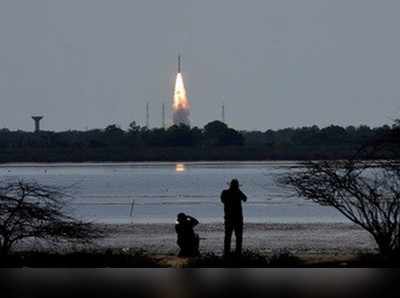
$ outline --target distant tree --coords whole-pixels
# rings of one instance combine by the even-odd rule
[[[207,138],[208,137],[217,137],[223,134],[228,128],[228,126],[224,123],[220,121],[216,120],[208,123],[204,126],[204,132]]]
[[[89,243],[93,238],[101,237],[102,233],[91,224],[77,220],[66,214],[64,208],[66,205],[66,195],[57,188],[46,186],[33,182],[27,182],[22,181],[4,182],[0,182],[0,255],[7,256],[15,244],[19,242],[30,241],[33,239],[39,239],[56,244],[64,241],[76,243]]]
[[[120,136],[124,134],[124,130],[119,127],[118,125],[114,124],[110,125],[109,125],[105,128],[104,132],[108,135]]]
[[[238,145],[240,146],[244,144],[244,139],[242,135],[242,134],[231,128],[230,128],[225,131],[225,132],[220,138],[220,144],[223,145]]]
[[[220,145],[218,146],[227,145],[242,145],[244,142],[243,136],[240,133],[233,129],[228,127],[225,123],[216,120],[208,123],[204,127],[204,138],[207,145]]]
[[[291,128],[287,128],[281,129],[276,131],[275,136],[275,143],[283,144],[288,145],[292,145],[294,136],[295,136],[296,132],[295,128],[289,127]]]
[[[136,133],[140,132],[140,127],[141,129],[140,125],[137,125],[136,121],[132,121],[129,125],[129,127],[128,131],[131,132]]]
[[[167,131],[163,128],[156,128],[149,130],[145,131],[142,135],[146,144],[146,145],[153,146],[160,146],[160,147],[164,146],[168,146],[168,131]]]
[[[265,131],[264,135],[266,142],[267,145],[273,145],[276,141],[276,135],[275,131],[274,131],[270,129],[266,130],[268,131]]]
[[[357,133],[355,132],[357,132],[355,127],[352,125],[351,126],[347,126],[345,129],[348,135],[352,137]]]
[[[248,131],[250,132],[244,131],[240,131],[240,134],[243,136],[245,144],[251,146],[262,146],[266,144],[267,144],[267,142],[264,133],[260,131]]]
[[[132,121],[129,125],[129,126],[127,134],[127,144],[132,147],[140,145],[144,144],[143,143],[143,139],[141,134],[142,130],[142,128],[135,122],[137,121]],[[144,132],[147,133],[147,130]]]
[[[328,144],[338,144],[338,142],[342,141],[342,142],[346,140],[347,134],[346,130],[343,128],[339,126],[335,125],[331,125],[329,126],[324,128],[319,131],[318,135],[319,139]]]
[[[372,137],[373,135],[372,131],[370,127],[365,125],[360,125],[357,129],[357,141],[360,143],[364,143],[368,141],[368,139]]]
[[[94,148],[101,148],[106,146],[106,141],[104,137],[104,133],[102,130],[98,129],[95,129],[87,131],[80,137],[83,138],[88,142],[88,146]]]
[[[317,142],[315,142],[319,139],[317,138],[318,134],[320,131],[318,126],[315,125],[311,127],[304,127],[296,129],[296,130],[292,138],[293,143],[297,144],[298,145],[310,145],[315,146]]]
[[[204,138],[203,134],[203,130],[197,127],[193,127],[191,130],[191,132],[193,140],[193,144],[195,145],[199,145],[203,143]]]
[[[166,137],[168,145],[173,146],[192,146],[194,143],[194,141],[190,127],[184,124],[179,124],[181,125],[174,125],[168,128]]]
[[[108,126],[107,126],[104,131],[104,135],[105,141],[110,147],[113,146],[117,146],[117,147],[125,145],[125,131],[118,126],[118,125],[113,124]]]

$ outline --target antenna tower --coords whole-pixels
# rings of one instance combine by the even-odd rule
[[[163,101],[162,106],[162,128],[164,129],[166,128],[165,117],[165,104]]]
[[[149,120],[150,116],[149,111],[149,104],[147,101],[146,106],[146,127],[149,128]]]
[[[221,118],[223,123],[225,123],[225,106],[223,102],[221,112]]]

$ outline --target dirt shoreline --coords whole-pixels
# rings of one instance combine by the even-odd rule
[[[281,251],[289,251],[297,256],[312,255],[355,255],[359,253],[376,252],[376,246],[371,236],[365,231],[355,225],[340,223],[284,224],[270,224],[246,223],[244,227],[244,239],[243,248],[267,254],[275,253]],[[151,255],[176,255],[178,251],[176,243],[176,236],[173,224],[99,224],[99,226],[106,231],[106,237],[95,241],[93,247],[102,249],[113,248],[142,249]],[[202,254],[211,252],[218,255],[223,252],[224,223],[199,224],[195,230],[201,236],[200,249]],[[234,235],[231,243],[234,248]]]

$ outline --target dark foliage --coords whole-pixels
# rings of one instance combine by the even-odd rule
[[[108,249],[104,251],[99,250],[95,251],[90,250],[84,251],[78,251],[64,254],[47,252],[16,252],[8,256],[2,260],[0,258],[0,267],[30,267],[53,268],[65,267],[72,268],[95,267],[101,267],[124,268],[130,267],[141,268],[139,267],[147,268],[151,267],[154,268],[161,267],[157,261],[147,255],[145,251],[141,250],[125,252],[119,249],[112,250]]]
[[[274,254],[270,257],[268,261],[269,267],[295,267],[302,266],[302,263],[300,259],[294,255],[289,251],[285,250],[281,251],[281,252]]]
[[[301,266],[301,262],[299,258],[286,251],[275,254],[269,257],[249,250],[245,250],[239,257],[234,255],[227,257],[222,256],[218,256],[213,253],[209,253],[203,256],[197,258],[193,258],[188,261],[187,267],[198,268],[238,268],[242,267],[253,268],[278,267],[294,267]]]
[[[38,133],[0,129],[0,162],[46,162],[69,161],[73,162],[96,161],[141,161],[152,160],[156,161],[197,160],[303,160],[311,159],[315,160],[348,158],[355,154],[360,145],[389,133],[396,128],[397,122],[391,127],[386,125],[381,127],[373,128],[366,126],[355,127],[351,126],[345,128],[333,125],[323,128],[317,126],[261,131],[236,131],[220,121],[213,121],[205,125],[203,129],[196,127],[191,128],[184,125],[172,126],[167,129],[160,128],[148,129],[132,122],[127,132],[115,125],[110,125],[103,129],[96,129],[85,131],[64,131],[60,132],[44,131]]]
[[[153,257],[143,250],[106,249],[108,250],[83,250],[66,253],[27,251],[14,252],[5,258],[0,258],[0,268],[20,268],[24,267],[37,268],[102,268],[106,267],[113,268],[161,268],[170,266],[159,261],[161,259]],[[400,264],[400,260],[386,258],[379,254],[365,253],[361,253],[345,261],[341,260],[320,259],[319,261],[310,263],[294,255],[287,251],[283,250],[270,256],[259,254],[255,252],[246,251],[241,258],[226,258],[210,253],[203,256],[189,259],[183,268],[340,268],[344,267],[355,268],[397,268]]]
[[[369,268],[373,267],[378,268],[398,268],[400,265],[400,258],[393,257],[389,258],[381,254],[363,253],[359,253],[348,265],[352,267],[356,267],[361,268],[359,267]]]

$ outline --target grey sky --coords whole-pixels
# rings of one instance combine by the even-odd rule
[[[161,102],[171,103],[178,51],[183,54],[183,73],[191,107],[191,121],[193,125],[202,126],[209,121],[220,118],[221,103],[225,102],[227,123],[237,129],[264,129],[318,124],[323,127],[330,124],[349,125],[367,124],[374,126],[389,123],[400,114],[400,0],[266,0],[262,1],[212,0],[184,0],[180,1],[130,0],[0,0],[0,127],[31,130],[34,124],[29,115],[36,113],[44,114],[43,128],[52,130],[100,128],[115,122],[125,129],[133,119],[144,126],[146,101],[150,102],[151,126],[161,126]]]

